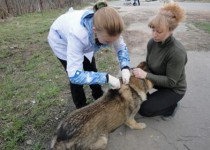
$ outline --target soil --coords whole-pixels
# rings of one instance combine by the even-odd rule
[[[123,35],[125,41],[129,49],[132,60],[131,59],[131,64],[135,66],[136,59],[145,59],[146,51],[146,46],[148,41],[151,37],[151,29],[147,26],[149,18],[156,14],[158,10],[163,4],[158,1],[152,2],[141,2],[141,6],[132,6],[124,5],[122,0],[117,2],[110,2],[110,5],[114,6],[120,13],[123,17],[125,24],[126,29]],[[199,3],[199,7],[200,8],[196,7],[197,3],[193,3],[181,2],[180,5],[185,9],[186,13],[186,18],[177,28],[174,32],[174,36],[179,40],[180,40],[185,47],[187,51],[209,51],[210,39],[210,34],[202,29],[197,28],[194,24],[196,22],[210,22],[210,15],[209,17],[210,10],[207,10],[204,5]]]
[[[209,106],[210,108],[209,93],[208,91],[210,83],[209,75],[210,65],[210,54],[209,50],[210,40],[210,33],[204,31],[198,28],[193,24],[196,22],[210,22],[210,3],[204,3],[180,2],[180,5],[184,7],[187,17],[185,21],[178,26],[173,35],[186,47],[188,57],[188,61],[186,67],[186,72],[188,88],[186,94],[180,103],[180,107],[174,118],[169,121],[163,121],[159,116],[150,118],[138,116],[136,116],[137,121],[146,123],[147,127],[143,130],[139,131],[135,130],[131,130],[124,126],[121,127],[111,134],[110,136],[107,150],[135,150],[139,149],[144,150],[178,150],[182,150],[186,149],[190,150],[197,149],[209,149],[210,133]],[[141,61],[145,59],[147,42],[151,37],[151,30],[147,27],[148,19],[163,5],[159,1],[151,2],[141,2],[141,6],[124,6],[122,0],[117,2],[111,2],[113,6],[117,6],[118,10],[123,17],[126,25],[126,29],[124,33],[124,38],[129,48],[130,52],[131,64],[134,67]]]

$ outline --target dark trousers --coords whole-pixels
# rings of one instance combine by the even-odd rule
[[[155,93],[149,94],[147,96],[147,100],[143,102],[140,108],[139,113],[140,115],[148,117],[159,116],[159,115],[164,116],[168,116],[172,115],[174,111],[177,106],[177,103],[183,98],[184,94],[178,94],[171,90],[172,89],[163,88],[159,88],[158,91],[154,92]]]
[[[140,0],[136,0],[134,0],[134,4],[136,4],[137,5],[136,1],[139,3],[137,4],[140,5]]]
[[[80,108],[85,106],[87,105],[86,100],[85,91],[84,93],[83,85],[74,84],[70,82],[70,88],[72,96],[73,101],[76,107],[76,108]],[[97,72],[96,63],[95,64],[95,59],[93,56],[91,63],[85,56],[84,58],[83,65],[83,69],[86,71],[92,71]],[[103,92],[101,86],[97,84],[93,84],[95,85],[89,85],[92,91],[92,95],[95,100],[99,98],[103,95]],[[66,71],[67,66],[67,62],[64,60],[59,59]]]

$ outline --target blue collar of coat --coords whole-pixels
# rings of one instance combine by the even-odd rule
[[[88,30],[88,34],[91,46],[95,44],[95,41],[93,33],[93,17],[94,13],[93,10],[90,10],[86,11],[83,15],[81,19],[81,24]]]

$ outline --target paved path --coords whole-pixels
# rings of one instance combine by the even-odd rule
[[[171,120],[167,121],[163,121],[160,117],[144,118],[138,115],[136,117],[139,122],[145,122],[148,126],[143,130],[132,130],[128,128],[124,125],[111,134],[109,139],[108,150],[209,150],[210,148],[210,82],[210,52],[204,52],[188,51],[188,62],[186,68],[188,87],[187,93],[180,103],[180,106],[177,112],[175,117]],[[142,2],[140,7],[153,7],[155,8],[160,5],[158,2]],[[131,60],[135,58],[132,62],[132,64],[138,64],[138,59],[136,59],[136,52],[135,55],[131,53]],[[120,6],[120,2],[110,2],[111,5],[116,6]],[[145,58],[145,53],[140,56]],[[187,3],[182,4],[187,6]]]

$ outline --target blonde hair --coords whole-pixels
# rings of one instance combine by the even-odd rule
[[[179,3],[167,3],[161,8],[158,14],[150,19],[148,26],[151,28],[158,28],[162,30],[167,30],[171,31],[175,30],[179,23],[185,19],[185,13],[183,9],[177,4]]]
[[[121,34],[123,30],[124,26],[124,23],[121,16],[119,14],[114,8],[108,7],[104,7],[99,9],[95,12],[93,19],[93,25],[98,32],[105,33],[109,35],[110,36],[116,36]]]

